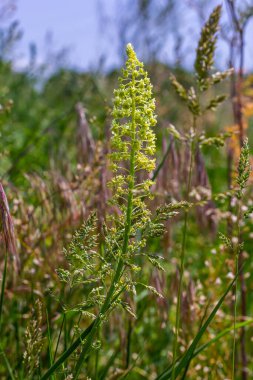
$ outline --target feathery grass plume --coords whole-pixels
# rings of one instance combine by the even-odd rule
[[[239,159],[238,167],[237,172],[238,170],[238,175],[236,181],[239,186],[239,190],[237,192],[237,196],[239,200],[242,197],[243,191],[246,187],[250,174],[250,167],[249,150],[248,139],[245,139],[244,143],[242,147],[241,152]]]
[[[212,74],[211,72],[214,62],[214,55],[215,51],[221,11],[221,6],[219,5],[214,9],[205,25],[202,29],[201,34],[196,53],[195,65],[196,77],[196,87],[191,87],[187,90],[177,79],[172,73],[170,76],[170,80],[172,85],[183,102],[185,102],[191,114],[196,117],[201,115],[208,111],[214,111],[227,97],[224,95],[219,95],[214,97],[206,104],[202,104],[200,94],[207,90],[209,87],[219,83],[227,78],[233,73],[233,69],[230,69],[223,72],[217,72]]]
[[[58,269],[57,272],[61,280],[70,284],[70,287],[73,287],[80,283],[84,282],[96,282],[96,278],[92,276],[90,279],[90,274],[94,274],[96,270],[96,259],[92,256],[96,254],[97,237],[96,232],[96,216],[94,212],[82,226],[79,230],[76,231],[67,249],[64,249],[64,253],[66,258],[69,265],[69,270],[62,269]]]
[[[208,83],[206,80],[212,67],[214,63],[214,53],[216,46],[217,38],[217,34],[219,27],[219,23],[221,12],[221,6],[219,5],[214,9],[209,18],[207,22],[204,26],[201,32],[201,36],[198,44],[195,63],[195,68],[197,76],[197,81],[199,85],[202,90],[206,89],[208,87]]]
[[[27,379],[33,379],[37,378],[36,375],[36,371],[39,367],[40,355],[43,345],[44,341],[43,339],[41,325],[42,327],[42,306],[41,301],[37,300],[34,307],[33,314],[30,320],[25,333],[25,351],[23,355],[23,359],[25,370],[26,368]]]

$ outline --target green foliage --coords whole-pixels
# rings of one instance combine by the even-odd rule
[[[96,283],[99,279],[99,275],[96,261],[97,257],[96,256],[97,236],[95,233],[97,220],[94,212],[87,220],[80,229],[76,231],[68,248],[64,250],[65,256],[69,265],[69,270],[59,269],[57,272],[61,280],[65,282],[69,283],[70,287],[73,287],[80,283]]]
[[[0,374],[3,379],[77,379],[88,378],[96,380],[122,378],[137,380],[154,378],[217,379],[232,378],[231,357],[237,355],[238,365],[236,377],[243,366],[241,352],[243,345],[248,361],[246,368],[251,372],[250,341],[252,322],[246,317],[252,314],[252,259],[249,253],[252,245],[253,211],[251,190],[249,145],[247,139],[242,147],[236,175],[237,150],[239,154],[238,136],[232,132],[237,126],[231,127],[231,106],[222,93],[229,91],[229,83],[223,82],[234,70],[213,73],[214,58],[221,9],[217,6],[203,28],[197,48],[194,75],[180,67],[172,68],[155,61],[150,66],[151,81],[131,44],[127,45],[127,61],[120,75],[117,70],[105,74],[62,69],[41,80],[43,73],[15,72],[10,64],[3,61],[0,65],[2,97],[0,115],[1,149],[2,164],[0,169],[13,217],[21,266],[11,269],[12,258],[8,251],[2,264]],[[251,110],[249,89],[246,96],[242,93],[241,115]],[[7,223],[2,229],[1,246],[9,232]],[[240,261],[245,261],[244,273],[239,271]],[[243,290],[247,291],[244,311]],[[76,107],[81,101],[83,114]],[[83,154],[79,145],[84,138]],[[231,317],[231,304],[236,311]],[[234,277],[232,282],[228,287],[228,278]],[[43,306],[39,303],[34,299],[43,299]],[[229,100],[236,103],[240,97]],[[181,102],[171,89],[175,89]],[[233,80],[239,75],[234,71]],[[49,344],[43,344],[46,336]]]
[[[108,224],[104,224],[103,229],[104,236],[103,249],[97,245],[96,223],[97,221],[94,212],[85,223],[75,234],[69,246],[65,251],[65,255],[69,264],[69,269],[61,269],[57,271],[61,280],[68,283],[71,288],[79,284],[86,287],[90,286],[84,301],[71,308],[81,312],[86,315],[93,315],[86,310],[99,306],[100,312],[94,323],[99,323],[108,311],[120,306],[134,316],[134,314],[130,307],[122,298],[124,289],[135,293],[135,286],[140,283],[131,279],[129,269],[134,273],[142,269],[135,264],[136,255],[140,254],[148,257],[149,262],[158,268],[162,268],[156,257],[140,252],[146,245],[145,233],[137,240],[137,232],[147,230],[148,225],[151,234],[157,231],[157,222],[164,219],[165,211],[160,210],[157,214],[155,223],[151,224],[150,213],[145,203],[145,198],[150,195],[150,187],[153,183],[148,179],[138,181],[135,174],[139,171],[150,172],[154,167],[155,137],[149,124],[155,124],[154,107],[151,85],[146,72],[143,69],[143,64],[139,62],[131,45],[127,45],[127,52],[128,57],[122,77],[119,81],[119,89],[115,91],[111,145],[114,152],[109,155],[115,175],[110,182],[110,186],[113,190],[113,198],[111,202],[121,212],[108,218]],[[79,373],[86,350],[86,345],[78,362],[76,371]],[[140,284],[156,294],[159,294],[153,287],[144,283]],[[109,291],[106,284],[110,284]],[[92,343],[92,329],[90,339]]]

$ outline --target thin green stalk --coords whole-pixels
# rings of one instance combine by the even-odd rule
[[[62,322],[61,324],[60,331],[58,335],[56,346],[56,347],[55,351],[53,360],[54,362],[57,354],[58,349],[61,336],[63,329],[63,328],[65,321],[66,315],[64,312]]]
[[[67,318],[65,318],[64,325],[64,351],[68,350],[67,349],[67,344],[68,346],[67,342],[68,338],[67,327]]]
[[[94,339],[101,321],[101,318],[97,318],[93,327],[92,330],[88,336],[84,345],[83,344],[83,348],[76,365],[75,369],[75,373],[73,379],[74,380],[78,379],[82,366],[84,360],[86,356],[90,350]]]
[[[238,238],[236,250],[235,265],[235,275],[236,277],[234,295],[234,307],[233,324],[234,328],[233,333],[233,341],[232,362],[232,380],[236,379],[235,378],[235,374],[236,370],[235,365],[236,342],[236,329],[237,309],[237,299],[238,283],[237,278],[239,270],[239,265],[240,245],[240,235],[241,237],[240,228],[241,210],[241,206],[240,199],[238,199],[238,203],[237,222],[237,240]]]
[[[151,179],[153,180],[151,181],[155,181],[155,180],[157,177],[165,162],[169,154],[171,147],[171,141],[168,145],[168,146],[164,155],[162,158],[161,162],[158,165],[156,169],[155,169]]]
[[[58,359],[47,371],[41,378],[40,380],[44,380],[48,379],[51,375],[53,373],[63,364],[66,360],[77,348],[86,338],[91,332],[93,328],[93,326],[96,320],[94,320],[80,335],[71,345],[68,349],[67,348],[64,352]],[[115,302],[116,300],[125,289],[125,286],[120,289],[120,291],[112,298],[112,302]],[[96,319],[100,318],[99,314]]]
[[[184,271],[185,261],[186,239],[187,238],[188,222],[189,211],[187,209],[184,213],[184,217],[183,234],[182,240],[180,260],[179,283],[177,295],[176,319],[175,330],[175,334],[173,346],[173,359],[172,380],[176,380],[175,379],[176,366],[175,368],[178,344],[179,330],[180,319],[181,305],[181,300],[183,284]],[[195,148],[196,119],[195,115],[193,118],[193,122],[194,138],[191,143],[190,156],[190,164],[187,182],[186,201],[188,201],[191,188],[192,177]]]
[[[80,335],[66,351],[64,351],[64,352],[57,361],[53,363],[53,364],[46,372],[41,378],[40,380],[45,380],[49,378],[59,367],[59,366],[63,364],[66,360],[76,349],[82,342],[90,333],[92,330],[95,320],[94,320]]]
[[[2,350],[1,349],[0,355],[2,355],[4,359],[5,363],[9,373],[9,375],[11,379],[11,380],[15,380],[15,379],[11,366],[7,357],[4,351]]]
[[[175,379],[186,366],[188,366],[192,359],[195,351],[200,340],[213,319],[220,308],[225,299],[227,295],[235,285],[235,282],[242,268],[240,268],[238,274],[229,285],[215,306],[195,337],[189,347],[184,354],[177,364],[178,365],[174,365],[174,369],[176,367],[175,374],[174,372]],[[155,379],[158,380],[172,379],[173,374],[172,373],[173,369],[166,370],[160,375]]]
[[[50,329],[50,325],[48,315],[47,308],[46,310],[47,326],[48,343],[49,357],[50,363],[50,367],[53,363],[52,346],[52,343]],[[52,373],[52,379],[55,380],[55,377]]]
[[[126,369],[128,369],[130,364],[131,352],[131,348],[132,332],[132,323],[130,319],[129,318],[128,325],[127,339],[126,356]]]
[[[96,353],[95,364],[95,374],[94,376],[95,380],[98,380],[98,375],[99,359],[99,348]],[[99,326],[98,331],[98,339],[100,339],[101,332],[101,328]]]
[[[203,344],[197,348],[192,356],[192,358],[193,358],[197,357],[200,353],[210,346],[218,341],[223,337],[227,335],[232,332],[233,332],[234,328],[234,325],[223,330],[219,333],[213,338],[206,343]],[[240,329],[240,328],[248,326],[253,324],[253,319],[251,319],[246,321],[242,322],[236,324],[236,330]],[[163,374],[160,375],[156,380],[163,378],[165,379],[164,375],[166,375],[168,379],[171,374],[172,369],[172,365],[170,365]],[[177,365],[184,356],[183,354],[182,356],[178,357],[176,361]]]
[[[238,285],[236,280],[235,284],[234,299],[234,306],[233,325],[233,343],[232,362],[232,380],[236,379],[235,378],[235,361],[236,343],[236,328],[237,310],[237,291]],[[238,254],[236,254],[236,275],[238,272]]]

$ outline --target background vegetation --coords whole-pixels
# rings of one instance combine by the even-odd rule
[[[97,318],[104,295],[99,288],[94,287],[91,305],[87,305],[93,285],[82,280],[78,287],[60,280],[66,279],[69,261],[76,270],[76,261],[65,260],[72,254],[70,242],[82,250],[84,238],[93,236],[93,228],[97,231],[99,251],[102,258],[109,234],[103,223],[114,223],[121,243],[119,210],[124,215],[125,209],[121,202],[112,205],[109,201],[114,191],[106,185],[113,177],[108,154],[112,153],[111,132],[114,89],[118,87],[119,69],[105,70],[101,62],[99,69],[83,72],[62,65],[60,52],[42,65],[36,65],[32,59],[26,70],[15,70],[14,54],[21,37],[20,26],[9,17],[9,7],[2,7],[1,16],[4,21],[0,30],[0,131],[1,135],[0,196],[1,225],[0,370],[0,379],[137,379],[251,379],[253,375],[252,315],[253,311],[252,255],[253,219],[252,177],[247,178],[252,144],[253,76],[245,71],[245,35],[253,13],[253,5],[248,2],[225,1],[222,11],[229,23],[221,22],[218,36],[227,44],[229,54],[225,73],[215,70],[213,61],[219,17],[214,14],[191,47],[196,57],[194,70],[188,69],[184,63],[184,39],[175,26],[176,4],[172,1],[157,2],[137,0],[134,8],[126,1],[114,29],[119,33],[119,55],[122,65],[126,58],[123,54],[127,41],[133,43],[152,83],[156,106],[157,124],[154,129],[156,137],[156,167],[148,176],[157,182],[150,187],[151,196],[134,226],[136,246],[148,259],[126,257],[127,268],[137,274],[125,275],[124,293],[119,303],[112,301],[104,313],[91,341],[83,336],[74,352],[61,362],[57,370],[45,377],[45,373]],[[174,41],[174,61],[169,64],[162,59],[164,33],[168,30]],[[165,227],[161,235],[145,229],[150,222],[146,207],[161,217]],[[208,18],[211,2],[192,2],[203,27]],[[102,288],[108,288],[109,267],[101,265],[93,271],[99,274]],[[111,271],[115,270],[118,257],[112,248]],[[96,213],[95,227],[83,224]],[[147,244],[145,249],[139,244],[143,238]],[[89,260],[82,263],[84,269],[89,268]],[[230,285],[236,275],[237,286]],[[220,299],[218,310],[211,314]],[[143,182],[141,173],[137,181]],[[129,230],[128,241],[133,238]]]

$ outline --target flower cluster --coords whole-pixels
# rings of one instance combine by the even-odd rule
[[[152,87],[147,74],[144,70],[143,65],[137,58],[132,46],[128,44],[126,49],[128,58],[126,62],[126,66],[119,81],[119,87],[115,92],[113,115],[110,159],[114,174],[109,184],[112,189],[113,196],[111,201],[120,212],[111,216],[107,215],[108,224],[103,223],[103,248],[97,244],[99,240],[96,231],[97,220],[94,212],[73,237],[68,248],[64,252],[69,265],[68,269],[58,269],[57,273],[61,280],[69,285],[72,291],[80,284],[84,284],[88,293],[85,300],[81,299],[79,305],[64,305],[65,311],[78,310],[87,316],[93,318],[94,316],[90,310],[96,306],[102,307],[103,303],[107,304],[115,292],[117,293],[119,286],[118,282],[129,290],[134,286],[128,270],[135,271],[140,270],[135,261],[137,255],[143,255],[142,250],[146,244],[145,232],[148,226],[149,231],[156,229],[156,236],[158,232],[158,227],[161,223],[155,220],[151,224],[151,213],[145,203],[145,199],[151,196],[150,188],[153,182],[149,177],[155,166],[154,158],[156,145],[155,136],[151,128],[156,124],[156,118],[154,114],[155,104],[152,94]],[[151,258],[145,253],[151,263],[157,266],[155,258]],[[121,304],[120,296],[113,304]],[[113,291],[107,295],[108,286]],[[103,314],[107,306],[103,306]]]
[[[155,166],[155,161],[152,156],[155,154],[155,136],[151,128],[156,124],[156,118],[154,114],[155,106],[155,102],[152,96],[152,86],[146,72],[143,68],[143,64],[138,60],[131,44],[128,44],[126,49],[128,58],[126,62],[126,68],[122,70],[122,76],[119,80],[119,88],[115,90],[114,104],[113,113],[112,134],[111,144],[112,152],[110,156],[113,170],[118,174],[114,179],[112,184],[120,196],[129,186],[134,179],[130,172],[132,162],[132,172],[136,173],[143,170],[149,172],[153,170]]]

